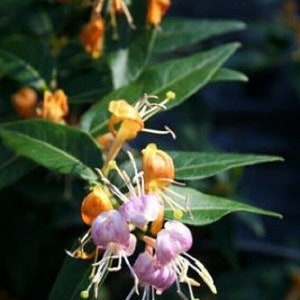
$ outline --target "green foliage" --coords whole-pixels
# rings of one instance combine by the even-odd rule
[[[38,208],[33,219],[38,223],[40,205],[49,205],[52,216],[49,227],[62,229],[78,227],[83,231],[79,217],[79,207],[85,190],[101,180],[95,170],[102,168],[105,155],[95,138],[108,131],[107,125],[110,117],[108,106],[111,100],[124,99],[132,105],[145,94],[157,96],[160,103],[169,91],[173,91],[177,96],[165,105],[167,110],[183,104],[207,85],[222,81],[247,81],[247,77],[241,72],[229,68],[225,65],[241,45],[237,42],[220,43],[213,38],[223,34],[243,29],[246,25],[237,21],[197,20],[166,18],[161,25],[161,29],[146,27],[139,20],[145,9],[140,0],[132,1],[133,14],[137,19],[138,28],[131,32],[120,15],[118,33],[123,34],[119,40],[112,40],[110,29],[105,34],[104,54],[95,61],[84,51],[79,38],[81,28],[86,22],[91,8],[76,3],[60,3],[56,1],[4,1],[0,2],[0,78],[1,84],[0,147],[0,188],[3,195],[0,200],[7,209],[7,193],[15,195],[10,205],[17,205],[20,198]],[[194,148],[190,152],[170,151],[176,170],[175,179],[189,181],[211,177],[234,168],[260,163],[282,160],[276,156],[256,155],[252,154],[200,153]],[[275,217],[282,217],[276,213],[221,197],[205,194],[195,189],[186,187],[172,187],[171,195],[178,203],[182,198],[172,193],[180,194],[187,199],[190,213],[184,213],[181,221],[191,225],[201,226],[213,223],[230,213],[245,212]],[[43,91],[62,89],[68,94],[71,114],[61,124],[39,119],[21,120],[13,110],[10,98],[20,87],[30,87],[36,90],[39,103],[38,108],[42,108]],[[89,281],[88,263],[67,258],[51,292],[49,300],[78,300],[81,292]],[[167,219],[173,219],[173,211],[167,206],[165,213]],[[35,172],[42,175],[37,184]],[[203,41],[214,41],[209,48]],[[62,178],[64,183],[57,185],[56,181]],[[56,178],[48,187],[48,179]],[[132,145],[132,152],[139,150]],[[118,160],[122,166],[122,156]],[[8,279],[14,281],[12,274]]]
[[[0,130],[0,136],[6,144],[18,154],[31,159],[37,163],[54,171],[64,174],[73,174],[81,177],[86,180],[94,181],[97,177],[93,170],[101,165],[101,152],[96,144],[87,134],[63,125],[60,125],[44,121],[21,121],[3,125]],[[85,145],[81,148],[79,145]]]
[[[189,208],[190,208],[190,212],[184,214],[180,221],[190,225],[201,226],[216,222],[221,218],[231,213],[236,212],[246,212],[250,213],[261,214],[280,218],[282,216],[280,214],[261,209],[248,205],[244,203],[238,202],[223,198],[204,194],[194,189],[186,187],[172,187],[172,191],[178,194],[172,197],[174,201],[182,203],[182,198],[180,201],[179,195],[186,197],[186,202]],[[173,219],[173,213],[172,209],[168,208],[165,210],[166,214],[166,218]]]

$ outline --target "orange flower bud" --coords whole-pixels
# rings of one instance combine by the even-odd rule
[[[82,30],[80,36],[81,41],[86,51],[87,52],[91,54],[92,58],[96,59],[100,57],[102,53],[103,47],[104,38],[105,30],[105,25],[104,21],[99,15],[95,14],[94,14],[88,23],[84,25]]]
[[[152,25],[156,26],[160,24],[162,20],[162,18],[166,13],[170,7],[171,3],[171,1],[169,0],[148,0],[148,6],[147,15],[146,20],[147,18],[147,23]]]
[[[37,109],[37,115],[41,118],[60,123],[64,122],[64,118],[68,113],[69,112],[68,101],[67,97],[63,91],[64,90],[58,90],[53,93],[49,91],[45,91],[43,101],[41,105],[42,106]]]
[[[25,88],[21,88],[18,92],[14,93],[11,97],[12,104],[16,112],[20,117],[25,118],[32,118],[37,115],[36,114],[36,107],[38,99],[36,91],[34,89],[27,87],[23,87]]]
[[[101,213],[108,210],[112,210],[114,208],[113,207],[108,194],[102,187],[98,186],[96,186],[84,199],[81,206],[81,216],[84,223],[88,225],[91,225],[94,219]]]
[[[109,110],[112,114],[111,118],[110,118],[108,126],[110,131],[114,136],[118,136],[120,138],[124,141],[130,140],[136,137],[138,133],[144,128],[144,122],[140,116],[136,108],[135,108],[129,104],[124,100],[116,100],[109,103]],[[120,123],[121,124],[117,132],[114,125]]]
[[[169,186],[174,178],[175,174],[175,171],[172,158],[165,152],[161,150],[157,149],[156,145],[152,143],[149,143],[146,148],[142,150],[143,157],[142,158],[142,169],[144,173],[145,186],[147,190],[154,190]]]

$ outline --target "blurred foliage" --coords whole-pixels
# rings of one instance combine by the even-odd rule
[[[145,25],[146,1],[131,1],[130,10],[134,18],[136,30],[130,29],[123,14],[118,17],[118,40],[113,39],[114,28],[109,22],[105,32],[103,53],[99,59],[94,59],[85,51],[80,39],[81,28],[89,21],[91,7],[85,1],[39,0],[2,0],[0,4],[0,135],[1,139],[0,158],[0,209],[1,235],[5,244],[0,251],[0,299],[47,299],[50,292],[50,300],[77,299],[87,267],[85,263],[65,257],[64,249],[72,249],[73,242],[86,229],[80,218],[80,206],[90,184],[98,178],[94,170],[102,165],[103,154],[95,138],[106,131],[109,117],[107,106],[110,100],[124,98],[131,104],[145,93],[157,95],[162,99],[168,90],[176,91],[176,99],[167,106],[171,109],[169,119],[178,136],[178,141],[156,139],[169,148],[175,147],[181,150],[171,152],[180,180],[192,181],[186,191],[190,191],[195,219],[186,221],[195,225],[212,223],[231,212],[242,211],[278,216],[274,213],[239,202],[229,202],[226,198],[236,198],[235,189],[240,177],[241,167],[257,163],[280,160],[274,156],[212,153],[203,134],[209,123],[208,116],[197,100],[196,92],[206,86],[227,81],[247,81],[247,77],[235,68],[248,74],[290,58],[283,56],[282,48],[288,47],[293,32],[279,24],[256,24],[262,40],[263,51],[250,47],[237,55],[233,55],[241,44],[232,41],[224,43],[220,36],[244,29],[245,23],[229,20],[202,20],[166,17],[158,29]],[[64,125],[42,120],[20,120],[11,102],[11,96],[21,88],[26,86],[33,88],[37,93],[40,103],[46,90],[62,89],[68,96],[70,112]],[[252,290],[253,281],[246,281],[250,277],[262,280],[262,289],[271,287],[269,280],[279,282],[283,285],[282,290],[287,291],[289,269],[285,271],[283,280],[279,275],[282,269],[275,267],[271,277],[256,269],[240,277],[248,288],[242,291],[236,288],[235,273],[217,279],[220,289],[220,299],[283,299],[271,293],[265,298],[259,294],[261,290]],[[218,233],[217,223],[210,233],[204,228],[194,228],[197,237],[209,245],[212,241],[217,244],[212,251],[196,244],[195,248],[207,257],[207,261],[218,273],[230,264],[237,267],[237,253],[228,233],[228,239]],[[130,284],[123,274],[118,274],[117,280],[109,278],[101,296],[105,299],[119,299],[125,294],[111,294],[111,290],[119,293]],[[146,139],[138,139],[128,146],[134,151],[144,145]],[[249,225],[260,232],[259,221],[250,218]],[[159,125],[168,113],[148,123]],[[176,292],[172,290],[167,294],[159,298],[171,299]],[[196,190],[200,189],[215,196],[203,194]],[[298,67],[295,51],[295,75]],[[208,153],[194,152],[204,148]],[[225,256],[223,260],[217,261],[220,254]],[[189,105],[180,105],[189,99]],[[199,126],[199,120],[202,116],[204,121]],[[226,63],[230,57],[230,68]]]

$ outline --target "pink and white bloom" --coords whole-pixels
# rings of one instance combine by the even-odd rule
[[[189,270],[192,270],[201,277],[201,278],[215,295],[217,292],[213,279],[203,264],[198,260],[190,255],[186,252],[192,245],[192,236],[188,227],[178,221],[169,221],[165,223],[164,228],[158,233],[156,241],[155,252],[156,257],[159,262],[164,265],[167,265],[173,268],[177,275],[176,283],[179,294],[182,294],[180,287],[180,283],[184,282],[188,285],[189,293],[191,299],[195,299],[193,293],[192,286],[200,286],[200,283],[194,279],[188,276]]]
[[[152,221],[156,220],[161,209],[161,205],[159,200],[156,195],[152,194],[141,194],[143,195],[130,197],[129,200],[120,207],[119,210],[122,216],[129,222],[133,224],[140,229],[144,229],[147,224]]]
[[[187,251],[191,248],[193,241],[192,235],[188,227],[182,223],[178,221],[169,221],[164,224],[164,229],[160,230],[157,236],[156,243],[156,257],[162,264],[166,264],[173,260],[180,254]]]
[[[97,298],[99,285],[103,280],[108,271],[119,271],[122,267],[122,260],[124,260],[131,272],[135,280],[135,286],[137,286],[137,278],[129,262],[127,257],[133,254],[136,246],[136,237],[132,234],[130,232],[127,222],[117,210],[112,210],[101,213],[94,221],[91,226],[91,237],[97,248],[97,250],[101,249],[105,250],[101,259],[93,264],[94,269],[93,269],[91,282],[86,291],[87,293],[93,285],[95,298]],[[117,263],[115,267],[113,264],[116,259]]]
[[[160,295],[166,290],[173,285],[176,280],[177,275],[174,269],[167,265],[162,265],[156,258],[148,252],[142,252],[137,258],[133,266],[136,275],[139,281],[139,285],[144,288],[142,298],[142,300],[147,299],[152,295],[152,299],[154,299],[156,294]],[[135,291],[133,288],[125,300],[129,300]]]

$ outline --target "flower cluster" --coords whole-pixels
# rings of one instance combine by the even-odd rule
[[[135,29],[134,20],[129,10],[125,0],[94,0],[93,2],[91,15],[89,20],[83,27],[80,36],[81,41],[84,48],[95,60],[102,55],[104,42],[106,22],[106,11],[110,16],[110,24],[113,30],[113,39],[118,39],[117,20],[117,16],[120,14],[124,14],[131,29]],[[146,23],[151,26],[158,27],[161,22],[163,17],[171,6],[171,0],[148,0],[147,7]]]
[[[115,159],[124,143],[136,137],[139,132],[145,130],[144,123],[148,118],[163,109],[168,101],[175,97],[174,93],[168,92],[165,99],[161,102],[154,104],[148,100],[154,97],[146,95],[133,106],[124,100],[114,100],[109,103],[109,110],[112,114],[108,125],[110,132],[115,138],[106,156],[106,160],[102,169],[97,169],[99,180],[83,200],[81,207],[81,215],[83,222],[90,228],[80,240],[79,245],[74,251],[66,251],[70,256],[82,259],[91,259],[90,283],[81,293],[81,298],[88,299],[92,292],[97,299],[100,287],[108,273],[121,270],[124,263],[128,268],[133,278],[134,284],[125,300],[129,300],[135,295],[141,295],[141,299],[155,299],[155,295],[159,295],[175,284],[178,294],[184,299],[188,299],[184,294],[181,288],[181,284],[186,284],[188,288],[189,299],[195,299],[192,287],[197,287],[201,284],[197,278],[190,277],[190,272],[206,283],[212,292],[216,294],[216,289],[212,278],[202,263],[187,253],[193,243],[193,239],[190,229],[180,221],[182,214],[189,212],[186,198],[180,195],[174,193],[170,186],[177,183],[175,179],[175,170],[172,158],[164,151],[160,149],[153,143],[148,144],[141,152],[141,166],[139,167],[133,154],[127,150],[130,165],[126,170],[118,165]],[[164,222],[164,212],[166,207],[174,210],[174,219]],[[142,243],[142,252],[137,253],[137,243]],[[184,205],[179,202],[183,197]],[[169,129],[162,133],[170,133]],[[155,133],[161,131],[150,130]]]

